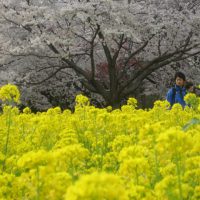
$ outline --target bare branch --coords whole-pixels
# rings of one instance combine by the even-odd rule
[[[100,32],[99,30],[98,35],[101,41],[102,45],[103,48],[108,62],[108,66],[109,64],[111,67],[112,63],[112,57],[109,49],[105,41],[105,39],[101,31]],[[98,24],[97,26],[100,31],[100,27]]]
[[[18,23],[13,20],[9,19],[6,17],[4,16],[6,15],[2,15],[5,20],[19,27],[21,27],[27,31],[30,32],[32,32],[32,30],[30,26],[23,26],[23,25]]]
[[[90,78],[94,79],[95,75],[95,68],[94,53],[94,42],[96,38],[99,31],[99,27],[97,27],[97,28],[92,39],[90,43],[91,45],[90,55],[91,63],[91,71],[92,71],[91,75],[92,77]]]
[[[40,58],[55,59],[60,57],[57,56],[44,55],[33,53],[22,53],[18,54],[9,52],[8,53],[0,52],[1,55],[9,55],[15,57],[26,57],[31,56]]]
[[[122,91],[129,87],[130,83],[131,85],[135,84],[135,80],[139,79],[136,77],[140,77],[141,75],[141,74],[146,76],[148,75],[157,69],[170,63],[178,60],[182,60],[184,59],[183,57],[184,53],[188,52],[195,47],[197,46],[195,44],[194,46],[186,48],[184,46],[184,52],[182,49],[180,50],[175,51],[171,53],[158,57],[153,60],[143,68],[136,71],[135,72],[132,77],[125,85],[121,87],[119,91],[121,95]],[[162,64],[162,63],[166,63],[167,64]]]
[[[133,78],[127,82],[126,87],[121,88],[120,93],[121,97],[124,97],[130,94],[136,89],[138,88],[143,80],[154,71],[173,62],[175,62],[186,59],[188,56],[186,57],[182,55],[184,55],[182,51],[178,51],[180,52],[175,52],[174,51],[173,56],[167,55],[162,58],[156,58],[158,59],[153,61],[149,64],[143,69],[140,70],[136,73],[137,75],[134,74]],[[200,54],[200,51],[190,54],[189,58],[190,57],[199,54]],[[190,51],[192,47],[184,50],[189,51]]]
[[[17,61],[21,60],[21,58],[17,58],[19,59],[9,61],[9,62],[2,64],[0,64],[0,68],[1,66],[2,68],[11,64]]]
[[[113,57],[113,61],[115,65],[116,63],[116,61],[118,57],[120,51],[124,43],[123,41],[124,39],[124,35],[123,33],[120,37],[120,41],[118,45],[118,49],[115,53]]]
[[[126,66],[130,60],[132,58],[140,52],[146,47],[149,42],[150,41],[145,41],[147,42],[143,42],[145,43],[139,48],[135,51],[130,54],[130,55],[126,60],[124,64]]]
[[[127,69],[128,62],[129,62],[131,58],[132,58],[144,49],[147,45],[149,41],[146,41],[142,46],[135,51],[130,54],[130,55],[126,60],[124,64],[124,68],[120,74],[117,80],[119,81],[124,75]]]
[[[34,85],[38,85],[43,83],[52,78],[60,71],[63,69],[67,68],[65,67],[61,67],[59,68],[54,72],[50,75],[44,79],[38,82],[28,82],[28,84]]]
[[[159,37],[158,42],[158,53],[160,57],[162,55],[161,48],[161,39]]]

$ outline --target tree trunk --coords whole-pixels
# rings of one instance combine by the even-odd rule
[[[108,106],[112,106],[113,109],[117,109],[120,108],[121,103],[121,99],[119,98],[118,94],[114,93],[115,94],[110,94],[110,98],[107,102],[106,100]]]

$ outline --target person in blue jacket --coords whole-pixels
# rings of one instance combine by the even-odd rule
[[[185,75],[181,72],[176,72],[175,77],[175,83],[174,87],[170,88],[168,92],[167,93],[166,100],[167,98],[167,100],[170,104],[171,105],[170,108],[176,103],[177,103],[181,104],[183,108],[187,105],[186,104],[184,100],[184,96],[185,96],[187,92],[186,91],[185,85],[186,81],[186,79]]]

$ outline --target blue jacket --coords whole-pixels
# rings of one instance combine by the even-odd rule
[[[178,103],[182,105],[184,108],[186,105],[186,104],[184,100],[184,96],[186,95],[186,91],[185,87],[181,87],[176,85],[174,87],[170,88],[168,92],[167,93],[166,99],[170,104],[172,108],[173,104]]]

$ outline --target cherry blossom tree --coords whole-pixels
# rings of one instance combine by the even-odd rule
[[[152,81],[149,76],[158,69],[166,66],[172,63],[181,61],[200,54],[200,42],[199,38],[200,26],[200,10],[198,1],[193,0],[189,3],[183,0],[90,0],[20,0],[16,1],[12,0],[1,0],[0,7],[0,35],[1,46],[0,49],[2,66],[14,62],[21,60],[29,60],[35,58],[35,62],[40,63],[35,70],[38,74],[37,79],[27,82],[33,84],[43,83],[50,80],[58,74],[65,74],[66,78],[73,74],[87,90],[101,95],[107,104],[114,107],[118,107],[122,99],[134,93],[141,85],[145,79]]]

